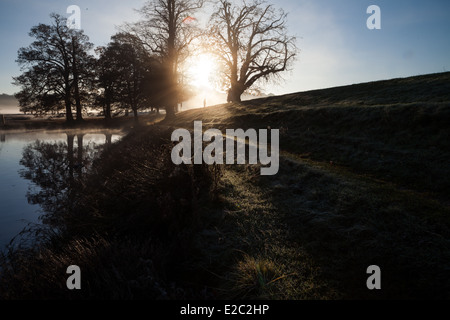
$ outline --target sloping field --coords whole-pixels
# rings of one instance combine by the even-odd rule
[[[450,299],[450,145],[450,72],[306,92],[185,111],[170,121],[155,122],[155,118],[144,118],[124,139],[108,148],[94,164],[89,174],[74,181],[70,180],[73,185],[43,218],[61,231],[29,229],[32,234],[42,234],[41,244],[0,255],[0,298],[9,299],[38,298],[99,299],[289,299]],[[170,156],[174,143],[170,138],[174,128],[192,129],[195,120],[202,121],[203,128],[232,129],[243,128],[280,129],[280,165],[277,175],[261,176],[259,165],[175,165]],[[83,271],[83,290],[66,290],[66,266],[75,262]],[[381,289],[369,290],[367,268],[372,265],[379,266],[381,271]]]
[[[212,127],[224,130],[228,128],[279,128],[281,149],[280,170],[277,175],[261,177],[256,166],[225,165],[220,195],[224,202],[224,210],[212,216],[210,230],[205,231],[199,242],[210,262],[204,268],[222,274],[220,281],[232,297],[265,297],[286,299],[383,298],[450,298],[450,209],[449,205],[450,177],[450,73],[443,73],[298,93],[188,111],[177,114],[177,119],[164,125],[192,129],[194,120],[202,120],[204,129]],[[367,290],[368,265],[379,265],[382,273],[382,290]]]

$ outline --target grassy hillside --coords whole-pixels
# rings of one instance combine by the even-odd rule
[[[204,108],[179,113],[176,119],[136,128],[122,141],[105,151],[87,176],[74,182],[76,187],[64,198],[67,203],[57,203],[58,210],[47,213],[45,219],[53,223],[61,232],[44,231],[42,244],[7,252],[1,261],[0,298],[58,298],[245,299],[448,299],[450,295],[450,210],[449,195],[450,72],[306,92]],[[274,176],[261,176],[259,165],[175,166],[170,159],[170,135],[174,128],[183,127],[192,129],[194,120],[202,120],[205,128],[280,128],[280,171]],[[71,292],[65,288],[66,265],[78,263],[83,271],[83,291]],[[367,268],[378,264],[382,273],[382,290],[367,290]]]
[[[224,173],[222,194],[227,208],[212,224],[214,229],[200,243],[210,243],[220,238],[224,243],[218,251],[217,265],[209,265],[210,271],[223,267],[228,271],[225,283],[234,283],[238,297],[315,298],[416,298],[449,297],[450,289],[450,204],[448,196],[450,189],[450,73],[444,73],[305,92],[224,105],[180,113],[171,126],[192,128],[193,120],[202,120],[205,128],[280,128],[281,158],[280,171],[275,177],[261,177],[257,169],[250,167],[227,166]],[[380,265],[383,273],[383,290],[374,293],[365,288],[366,268],[372,264]],[[262,267],[268,267],[276,276],[270,286],[258,285]],[[223,266],[225,248],[242,253],[229,271],[230,261]]]
[[[377,179],[398,183],[404,187],[423,192],[431,192],[445,200],[450,191],[450,167],[448,162],[450,149],[450,72],[408,78],[374,82],[247,101],[237,104],[227,104],[210,108],[194,110],[179,114],[178,119],[170,125],[192,127],[193,120],[202,120],[204,127],[231,128],[264,128],[268,127],[281,129],[280,141],[283,151],[305,159],[334,164],[354,172],[373,175]]]

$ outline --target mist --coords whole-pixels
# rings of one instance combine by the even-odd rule
[[[14,96],[5,94],[1,94],[0,97],[0,114],[15,114],[20,113],[19,107],[19,103],[18,102]]]
[[[2,104],[0,107],[0,114],[16,114],[20,113],[19,107],[17,106],[12,105],[8,105],[4,106]]]
[[[198,88],[198,93],[186,101],[182,102],[182,108],[178,111],[184,111],[197,108],[204,108],[204,102],[206,102],[206,107],[211,106],[227,103],[227,95],[225,92],[221,92],[216,90],[204,87],[206,88]],[[272,94],[268,94],[262,93],[259,95],[252,95],[246,92],[244,92],[241,97],[242,101],[265,97],[272,96]]]

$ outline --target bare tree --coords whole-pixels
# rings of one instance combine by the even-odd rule
[[[259,80],[269,80],[278,77],[281,72],[288,70],[296,55],[297,51],[294,37],[287,34],[286,20],[287,14],[281,9],[277,10],[274,6],[260,0],[255,0],[250,3],[244,2],[240,5],[233,4],[226,0],[219,0],[219,4],[211,17],[209,33],[215,53],[221,61],[225,69],[226,84],[228,88],[228,101],[237,102],[241,101],[241,96],[244,91],[250,88]]]
[[[138,11],[144,19],[136,23],[126,26],[127,31],[137,36],[151,53],[157,55],[165,69],[166,79],[168,79],[168,85],[166,89],[166,97],[165,101],[166,117],[174,117],[179,98],[179,68],[182,62],[188,55],[188,49],[190,44],[199,34],[199,30],[193,22],[196,11],[203,6],[205,0],[150,0]]]

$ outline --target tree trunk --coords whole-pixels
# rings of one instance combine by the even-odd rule
[[[81,102],[80,99],[78,85],[78,80],[75,84],[75,90],[76,108],[76,120],[79,121],[83,121],[82,114]]]
[[[72,57],[73,67],[72,72],[73,70],[73,78],[74,76],[73,82],[75,91],[74,94],[76,102],[76,120],[79,121],[83,121],[82,115],[81,100],[79,90],[79,76],[77,62],[76,57],[77,51],[75,48],[76,44],[75,42],[75,38],[72,38],[72,46],[73,52]]]
[[[77,137],[77,147],[78,145],[77,154],[77,171],[78,177],[81,177],[82,172],[83,156],[83,134],[78,134]]]
[[[106,139],[105,143],[108,147],[109,146],[112,144],[112,134],[110,133],[106,133],[105,135]]]
[[[105,119],[108,120],[110,120],[112,118],[111,115],[111,104],[108,100],[106,103],[105,115]]]
[[[74,135],[72,134],[67,134],[68,156],[69,168],[69,177],[71,180],[72,182],[73,176],[74,160],[73,155],[74,137]]]
[[[165,119],[171,119],[175,118],[175,106],[173,105],[171,106],[169,106],[165,108],[166,112],[166,115]]]
[[[241,96],[242,94],[245,90],[241,88],[237,85],[236,85],[234,86],[233,86],[229,89],[227,98],[227,102],[241,102]]]
[[[66,93],[65,101],[66,115],[66,119],[67,123],[72,123],[74,120],[72,113],[71,104],[71,99],[69,95],[68,97]]]

